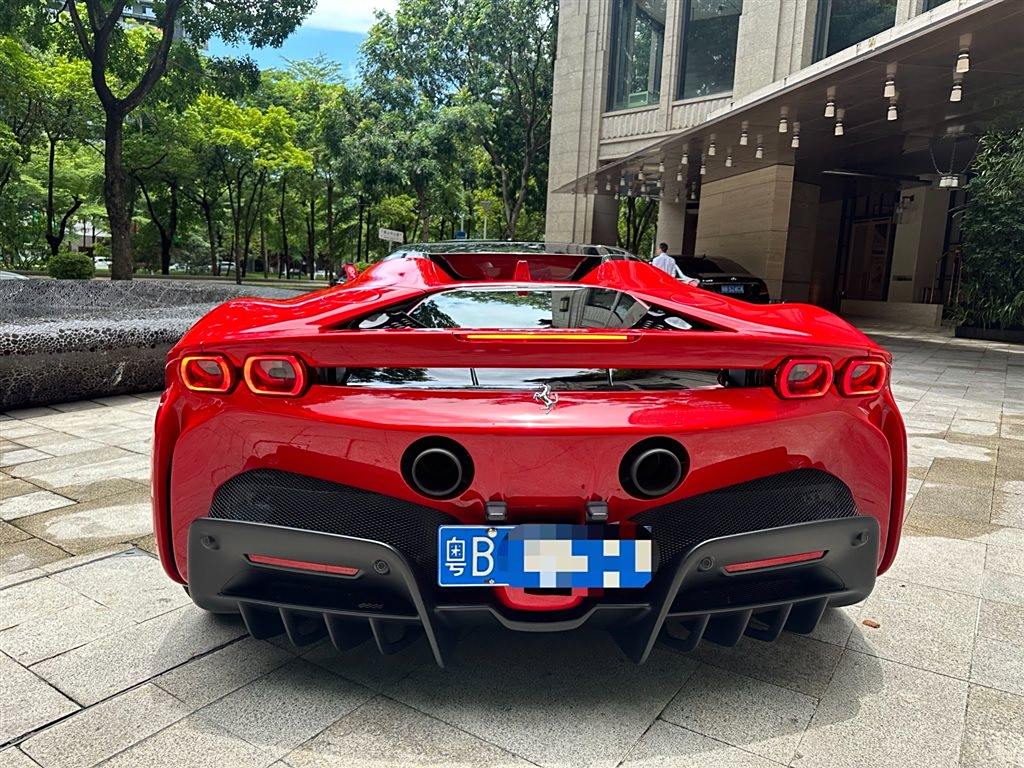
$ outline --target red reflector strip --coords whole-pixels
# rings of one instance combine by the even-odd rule
[[[256,564],[268,565],[337,575],[354,576],[359,573],[359,569],[354,567],[330,565],[326,564],[294,560],[269,556],[249,554],[246,559]]]
[[[728,573],[735,573],[783,565],[816,560],[821,559],[825,554],[825,550],[803,553],[727,565],[723,569]]]

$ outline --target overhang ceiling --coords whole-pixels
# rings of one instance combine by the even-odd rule
[[[619,189],[644,194],[657,197],[682,196],[698,181],[714,181],[775,164],[794,165],[796,177],[808,180],[823,174],[865,174],[931,180],[944,173],[962,173],[975,150],[975,137],[996,126],[1024,124],[1024,0],[953,0],[940,7],[732,103],[699,125],[678,132],[560,188],[559,192],[608,194]],[[830,98],[843,122],[843,136],[835,136],[836,118],[823,114]],[[969,72],[955,73],[959,53],[969,52]],[[954,82],[962,83],[962,101],[949,101]],[[895,81],[895,99],[882,96],[889,76]],[[779,133],[780,117],[786,116],[788,132]],[[891,102],[896,108],[897,120],[887,119]],[[759,139],[763,149],[763,159],[754,158]],[[740,133],[746,130],[748,145],[740,146]],[[698,175],[703,154],[707,174]],[[708,156],[710,143],[715,142],[715,156]],[[799,148],[790,146],[798,131]],[[689,164],[680,164],[685,152]]]

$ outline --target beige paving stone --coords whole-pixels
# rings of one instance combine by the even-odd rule
[[[861,624],[853,631],[848,647],[852,650],[968,680],[980,602],[980,598],[883,577],[865,603],[861,616],[879,623],[878,629]]]
[[[34,567],[24,570],[9,574],[4,574],[0,571],[0,591],[19,584],[32,581],[47,575],[40,568]]]
[[[249,683],[199,711],[203,717],[248,742],[280,758],[371,698],[373,692],[300,659],[292,659],[289,663],[265,676]]]
[[[976,640],[971,671],[971,682],[1019,695],[1024,695],[1024,645],[995,639],[980,635]]]
[[[978,635],[1024,646],[1024,610],[1019,606],[1008,603],[985,600],[981,600],[978,628]]]
[[[304,659],[375,691],[381,691],[424,665],[436,663],[425,639],[421,639],[394,655],[381,656],[374,642],[370,640],[347,652],[339,652],[328,640],[320,643],[302,655]]]
[[[35,491],[0,500],[0,519],[9,521],[75,504],[76,502],[48,491],[36,490]]]
[[[151,684],[145,684],[79,712],[20,743],[21,748],[43,768],[89,768],[134,745],[188,715],[190,709],[170,695]]]
[[[807,695],[818,697],[823,693],[843,651],[835,645],[792,633],[783,633],[775,643],[766,643],[745,637],[733,648],[726,648],[707,642],[701,643],[693,655],[706,663],[728,670],[742,670],[742,674]]]
[[[621,768],[777,768],[779,764],[761,757],[664,721],[658,720],[631,749],[621,764]]]
[[[4,474],[0,476],[0,499],[4,500],[11,499],[17,496],[41,490],[38,487],[26,481]]]
[[[979,542],[935,536],[921,536],[909,535],[905,530],[896,558],[887,575],[894,579],[944,589],[974,596],[980,596],[984,577],[984,562],[986,546]]]
[[[958,765],[968,684],[963,681],[858,653],[846,651],[798,748],[798,757],[791,763],[796,768],[861,768],[867,764],[875,768],[905,768],[909,766],[928,766],[932,768],[953,768]]]
[[[84,705],[89,705],[134,686],[239,637],[244,631],[239,622],[204,613],[192,607],[184,607],[136,625],[116,634],[105,636],[53,658],[40,662],[32,667],[32,671]]]
[[[645,665],[638,667],[623,657],[606,633],[578,632],[570,636],[518,634],[496,631],[479,631],[458,646],[458,656],[448,669],[426,665],[385,691],[388,696],[541,765],[613,765],[637,741],[696,668],[693,660],[657,648]]]
[[[961,762],[962,768],[1018,768],[1024,764],[1024,697],[977,686],[970,687]]]
[[[19,520],[18,526],[36,536],[75,554],[80,554],[137,538],[152,531],[151,505],[148,494],[143,491],[134,491],[129,493],[107,497],[50,512],[39,514]]]
[[[7,743],[79,709],[75,703],[22,666],[0,652],[0,704],[3,708],[3,715],[0,719],[0,744]]]
[[[67,556],[67,552],[44,541],[34,538],[28,538],[17,542],[0,544],[0,574],[6,575],[33,568],[58,560]]]
[[[987,523],[990,519],[992,499],[991,478],[987,488],[977,488],[966,486],[932,482],[930,471],[928,477],[917,492],[911,512],[911,518],[923,514],[939,515],[964,519],[975,520]]]
[[[75,568],[117,554],[133,550],[132,544],[122,543],[105,548],[92,551],[85,554],[69,557],[43,565],[41,568],[46,574],[51,575]]]
[[[525,768],[533,764],[449,725],[396,702],[379,697],[364,704],[329,727],[313,739],[286,756],[287,764],[296,768],[363,768],[367,766],[447,766],[462,768]]]
[[[220,649],[168,671],[154,680],[155,684],[196,710],[271,672],[294,658],[292,654],[272,644],[246,637]]]
[[[959,487],[964,486],[981,489],[991,492],[995,474],[995,460],[981,461],[938,457],[933,460],[927,478],[928,483],[942,484]]]
[[[30,535],[6,522],[0,521],[0,544],[7,544],[25,540],[30,537]]]
[[[817,705],[817,699],[777,686],[703,664],[688,681],[660,715],[662,719],[715,739],[784,764],[791,760]]]
[[[995,544],[989,544],[986,562],[986,570],[997,571],[1024,577],[1024,551],[1015,546],[1003,546]]]
[[[247,768],[265,768],[275,761],[274,756],[228,732],[197,714],[192,714],[121,752],[102,764],[103,768],[225,768],[236,766]]]
[[[13,476],[27,479],[36,484],[59,492],[63,489],[76,489],[106,480],[133,480],[143,482],[148,479],[148,464],[143,457],[116,447],[106,447],[67,456],[55,457],[19,465],[10,471]]]
[[[1001,525],[1024,528],[1024,494],[1011,493],[996,491],[993,501],[992,522]]]
[[[10,747],[0,751],[0,768],[39,768],[38,764],[26,755],[17,747]]]
[[[48,458],[48,454],[38,450],[30,448],[18,448],[5,451],[0,451],[0,467],[10,468],[20,465]]]
[[[191,600],[180,585],[169,579],[156,559],[144,554],[130,552],[101,559],[70,570],[55,574],[52,578],[96,602],[113,609],[140,622],[183,606],[192,606]]]
[[[842,647],[846,646],[852,633],[856,629],[863,606],[863,602],[855,605],[827,609],[813,632],[806,636],[810,638]]]
[[[85,644],[93,640],[116,632],[134,624],[128,616],[93,602],[77,600],[67,607],[57,612],[25,621],[0,632],[0,650],[23,665],[28,666]]]
[[[19,440],[27,436],[42,434],[52,431],[44,427],[33,423],[15,419],[6,421],[0,424],[0,437],[12,440]]]
[[[1019,606],[1024,606],[1024,577],[1013,574],[996,571],[985,571],[980,595],[986,599],[1013,604]]]

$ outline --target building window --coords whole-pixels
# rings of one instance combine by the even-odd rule
[[[685,0],[684,34],[682,46],[681,71],[678,98],[689,99],[730,92],[733,87],[736,59],[738,29],[743,0]]]
[[[622,109],[658,103],[660,96],[666,12],[666,0],[615,0],[611,57],[611,83],[609,91],[609,109]]]
[[[949,1],[950,0],[925,0],[923,11],[929,11]]]
[[[815,60],[819,60],[851,46],[894,26],[897,0],[819,0],[816,33]]]

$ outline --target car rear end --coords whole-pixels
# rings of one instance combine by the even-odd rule
[[[570,260],[444,258],[408,259],[374,268],[348,287],[286,304],[258,300],[227,305],[191,331],[169,357],[154,454],[154,516],[160,555],[169,576],[187,584],[195,602],[208,610],[241,612],[253,636],[285,633],[299,645],[326,635],[341,649],[371,638],[387,653],[425,633],[440,664],[463,627],[492,622],[520,631],[558,631],[586,625],[608,626],[628,656],[642,662],[658,639],[689,649],[703,639],[729,644],[745,634],[771,640],[784,630],[811,632],[826,607],[861,600],[895,555],[901,525],[905,475],[905,434],[888,385],[889,356],[841,320],[812,307],[752,308],[679,285],[636,261],[602,261],[595,269]]]

